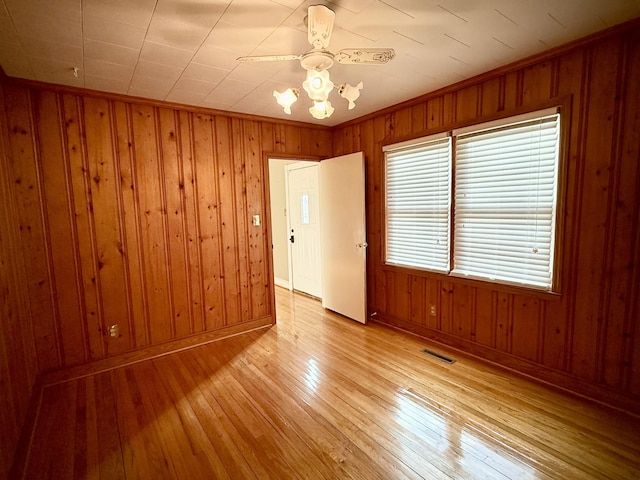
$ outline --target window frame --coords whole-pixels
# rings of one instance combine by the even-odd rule
[[[533,106],[512,109],[462,122],[454,122],[422,131],[416,134],[393,138],[378,142],[378,151],[381,156],[380,166],[382,183],[380,191],[381,209],[381,240],[380,265],[383,271],[395,272],[445,281],[455,284],[459,283],[485,288],[489,285],[494,290],[531,295],[547,299],[558,299],[563,291],[561,268],[564,257],[564,234],[566,210],[566,174],[568,159],[571,118],[572,95],[562,97],[557,97]],[[425,137],[452,134],[452,151],[455,152],[456,137],[452,133],[456,131],[474,129],[479,126],[493,123],[506,125],[515,122],[518,117],[534,116],[538,112],[542,112],[554,108],[560,116],[560,128],[556,185],[556,194],[555,235],[553,247],[555,251],[552,263],[552,272],[551,289],[532,286],[457,275],[452,274],[453,268],[453,257],[456,240],[453,234],[455,226],[454,210],[455,206],[455,154],[452,155],[451,170],[451,214],[449,222],[450,236],[450,272],[442,272],[416,267],[386,263],[387,244],[386,183],[385,173],[386,169],[386,158],[383,150],[399,144],[406,145]]]
[[[388,223],[387,209],[388,205],[388,188],[387,177],[388,171],[386,159],[386,153],[401,150],[407,147],[414,146],[418,147],[424,145],[442,143],[443,139],[447,141],[450,155],[454,147],[450,132],[443,132],[441,133],[422,137],[406,142],[395,143],[388,147],[383,147],[383,151],[385,155],[385,160],[383,166],[384,189],[383,198],[383,202],[385,213],[385,246],[383,254],[385,263],[387,260],[387,235],[386,235]],[[447,192],[447,228],[446,228],[448,240],[447,262],[446,269],[415,266],[409,268],[414,268],[446,274],[450,271],[451,261],[451,250],[450,246],[451,232],[451,226],[450,222],[451,218],[452,202],[452,169],[448,167]],[[391,262],[387,265],[402,266],[407,266],[403,264]]]

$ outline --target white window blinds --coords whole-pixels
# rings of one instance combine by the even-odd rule
[[[455,190],[453,274],[492,280],[504,283],[523,284],[550,290],[552,285],[554,233],[556,210],[556,190],[559,150],[559,114],[555,113],[533,120],[457,135],[455,150]]]
[[[386,215],[386,263],[427,269],[445,272],[449,271],[449,243],[450,192],[451,184],[450,180],[451,138],[441,136],[435,139],[421,139],[410,145],[401,144],[385,147]]]

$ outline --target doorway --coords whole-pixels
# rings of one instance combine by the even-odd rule
[[[323,307],[366,324],[366,225],[364,195],[364,155],[360,152],[324,160],[320,162],[269,158],[269,184],[270,218],[274,283],[321,299]],[[286,185],[290,178],[292,185],[291,189]],[[283,264],[287,264],[290,268],[284,270]],[[287,167],[283,164],[299,164]]]
[[[272,258],[274,283],[279,286],[291,290],[299,288],[294,286],[291,261],[290,228],[289,224],[290,218],[288,201],[287,168],[292,165],[306,166],[319,165],[317,160],[298,158],[268,158],[269,186],[270,217],[272,248]],[[298,236],[298,244],[303,243],[303,238]],[[321,293],[316,292],[315,296],[320,297]],[[294,241],[296,240],[294,231]]]

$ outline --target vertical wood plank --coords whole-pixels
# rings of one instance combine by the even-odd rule
[[[410,321],[415,324],[420,325],[425,325],[427,312],[425,305],[426,293],[425,295],[426,282],[424,277],[412,275],[409,277],[411,282],[410,289],[410,297],[411,301],[410,310]]]
[[[345,154],[346,148],[344,144],[345,138],[342,130],[338,131],[335,131],[332,136],[333,156],[339,156]]]
[[[395,306],[391,312],[394,317],[405,321],[409,321],[411,317],[411,299],[410,294],[411,290],[410,275],[402,272],[394,272],[392,277],[393,292],[389,300],[389,304]]]
[[[150,344],[148,299],[145,287],[146,283],[146,274],[143,261],[145,254],[142,239],[141,214],[138,194],[141,180],[138,176],[136,166],[134,141],[132,135],[132,122],[130,106],[121,102],[114,102],[113,108],[114,124],[117,139],[116,148],[119,159],[121,188],[121,195],[124,231],[124,242],[126,254],[125,262],[128,281],[127,293],[129,298],[129,316],[132,332],[132,342],[135,347],[142,347]]]
[[[146,105],[134,105],[132,111],[132,128],[136,171],[138,178],[138,200],[139,204],[142,247],[144,252],[143,263],[149,322],[147,326],[147,333],[152,344],[163,342],[172,338],[172,314],[167,273],[167,250],[165,228],[166,205],[164,203],[163,196],[155,112],[154,108]]]
[[[197,201],[200,226],[201,267],[203,282],[203,290],[205,321],[205,330],[211,330],[220,326],[224,325],[224,300],[221,274],[219,220],[218,212],[219,204],[217,185],[214,166],[214,148],[215,142],[213,124],[213,117],[199,114],[193,117],[194,152],[194,167],[198,197]]]
[[[301,148],[301,128],[297,126],[291,125],[285,125],[283,128],[284,139],[284,143],[283,145],[285,153],[292,154],[298,154],[302,153]]]
[[[539,310],[540,303],[537,299],[521,295],[513,295],[512,335],[512,348],[511,353],[528,360],[537,361],[539,332],[540,327],[539,322]]]
[[[275,136],[274,132],[275,128],[274,124],[270,122],[261,122],[261,133],[263,149],[264,152],[271,153],[275,152]],[[308,131],[304,138],[305,142],[305,146],[301,149],[305,152],[311,152],[317,149],[309,146],[309,142],[314,142],[314,136]]]
[[[455,316],[454,307],[454,284],[448,281],[441,282],[440,295],[440,304],[438,309],[439,315],[438,320],[439,322],[438,329],[446,333],[454,333],[454,314]]]
[[[439,281],[431,278],[427,278],[425,287],[426,291],[425,305],[426,317],[425,324],[429,329],[437,330],[440,324],[439,319],[441,316],[441,301],[440,297],[441,291],[441,285]],[[431,306],[435,307],[435,315],[432,313]]]
[[[91,189],[91,205],[95,221],[95,250],[98,275],[96,279],[99,293],[99,303],[103,316],[106,355],[129,350],[130,344],[129,325],[127,321],[126,284],[124,274],[124,255],[122,231],[120,223],[118,192],[120,177],[115,165],[114,136],[111,126],[110,106],[107,100],[86,97],[84,101],[85,140]],[[106,329],[115,324],[119,325],[120,337],[108,337]]]
[[[497,300],[497,293],[487,288],[477,288],[476,293],[475,328],[475,339],[478,344],[493,348],[495,348],[495,334],[496,320],[495,303]]]
[[[68,156],[71,194],[73,198],[72,211],[75,221],[77,252],[80,258],[80,266],[76,273],[81,286],[83,311],[81,312],[83,329],[87,338],[88,358],[99,358],[105,355],[103,314],[99,301],[99,295],[97,277],[97,260],[93,208],[90,192],[89,166],[87,162],[84,138],[84,121],[82,113],[82,103],[78,97],[71,95],[64,95],[62,99],[64,112],[64,119],[66,130],[66,142],[65,149]]]
[[[510,72],[504,76],[504,102],[505,110],[516,108],[522,104],[522,98],[521,77],[520,72]]]
[[[602,367],[604,382],[617,389],[628,390],[630,381],[635,383],[632,393],[637,394],[638,375],[640,371],[639,357],[636,352],[635,363],[631,353],[634,349],[639,350],[637,342],[640,328],[634,325],[639,317],[637,294],[639,286],[640,242],[640,170],[639,166],[640,152],[640,117],[635,106],[640,104],[640,93],[636,83],[640,76],[640,32],[630,32],[620,67],[622,75],[618,77],[622,83],[617,101],[617,121],[614,129],[616,149],[615,154],[613,199],[608,216],[611,220],[611,235],[607,252],[610,257],[607,267],[607,273],[610,278],[610,288],[608,310],[603,313],[608,318],[606,342]],[[634,278],[633,266],[637,272]]]
[[[435,129],[443,125],[444,121],[444,104],[443,97],[437,97],[427,101],[426,109],[427,117],[427,121],[426,125],[427,129]]]
[[[366,214],[366,230],[368,247],[366,260],[367,264],[366,270],[367,296],[367,309],[370,314],[375,310],[374,302],[375,288],[375,269],[374,265],[378,263],[381,257],[379,248],[381,235],[379,215],[375,215]],[[377,163],[371,153],[368,155],[364,155],[365,169],[365,204],[367,209],[374,208],[380,208],[380,202],[377,197],[380,193],[380,177],[381,173]],[[375,139],[373,129],[373,122],[369,121],[360,126],[361,136],[361,149],[366,152],[375,152]]]
[[[14,176],[12,180],[15,191],[23,256],[25,263],[25,276],[27,281],[39,369],[45,370],[52,369],[64,364],[64,360],[55,314],[51,280],[48,268],[48,257],[42,213],[41,184],[38,170],[34,143],[35,139],[31,115],[32,109],[29,90],[8,85],[4,86],[8,138],[6,151],[9,167]]]
[[[190,312],[187,254],[186,239],[184,183],[182,164],[181,143],[179,137],[178,113],[174,110],[164,109],[159,109],[158,113],[164,176],[161,180],[164,185],[166,200],[166,213],[168,237],[167,244],[170,269],[170,294],[173,314],[172,323],[173,336],[181,338],[192,333],[190,318]]]
[[[342,143],[341,141],[342,149],[342,154],[348,154],[354,152],[354,133],[356,130],[354,125],[348,125],[342,132]]]
[[[477,85],[473,85],[458,91],[456,97],[456,111],[455,115],[456,121],[465,121],[477,117],[479,113],[479,105],[480,101],[479,88]]]
[[[312,132],[307,132],[306,141],[303,138],[303,152],[317,155],[323,158],[331,157],[333,153],[332,130],[328,129],[323,129],[321,130],[316,130]],[[265,150],[266,146],[264,146]]]
[[[457,92],[455,93],[446,93],[443,97],[443,108],[442,125],[451,125],[458,120],[456,119],[457,105]]]
[[[553,70],[551,62],[545,61],[524,69],[522,77],[522,97],[523,104],[529,104],[539,102],[550,97],[553,77],[552,76]]]
[[[259,124],[254,121],[245,121],[244,154],[246,169],[247,215],[246,219],[248,226],[250,281],[250,290],[252,305],[251,318],[260,318],[268,314],[271,303],[268,299],[268,293],[269,279],[267,279],[267,265],[266,256],[270,250],[266,248],[265,223],[261,221],[261,226],[254,226],[249,219],[254,215],[259,215],[262,220],[265,214],[265,210],[262,205],[264,184],[262,176],[262,154]]]
[[[193,115],[187,112],[181,111],[179,120],[183,175],[183,184],[185,201],[186,235],[188,266],[188,279],[190,330],[195,333],[205,330],[204,291],[202,269],[201,230],[198,203],[199,196],[196,179],[197,172],[195,165]]]
[[[0,439],[0,478],[10,478],[11,474],[10,469],[16,455],[22,430],[25,428],[29,405],[38,370],[29,301],[29,293],[20,238],[19,215],[14,187],[14,176],[10,171],[7,151],[9,131],[5,119],[4,110],[4,91],[0,84],[0,321],[0,382],[3,386],[0,390],[0,424],[4,428]]]
[[[416,134],[423,131],[427,129],[427,118],[426,103],[420,103],[411,107],[411,121],[412,129],[411,133]]]
[[[362,150],[361,141],[362,143],[361,132],[361,128],[360,124],[355,124],[354,126],[354,130],[352,134],[353,135],[353,139],[352,146],[353,152],[357,152]]]
[[[495,332],[496,336],[495,343],[497,349],[502,352],[511,353],[512,347],[512,330],[513,326],[512,299],[512,295],[500,292],[497,294],[496,313],[496,327]]]
[[[409,106],[404,108],[396,111],[393,115],[393,132],[396,137],[404,137],[408,135],[412,132],[412,116],[413,110]]]
[[[553,301],[545,303],[545,316],[543,320],[543,339],[542,343],[544,347],[543,355],[541,360],[544,365],[558,371],[566,371],[566,348],[568,335],[567,328],[567,301]]]
[[[65,361],[70,364],[82,364],[89,358],[86,325],[82,317],[81,294],[77,268],[79,263],[75,249],[69,247],[77,244],[75,228],[69,212],[73,210],[73,191],[69,185],[69,164],[63,149],[63,128],[61,124],[61,112],[57,94],[42,91],[35,98],[36,122],[35,126],[44,187],[43,201],[46,206],[47,241],[51,254],[51,264],[56,300],[57,318],[60,328],[61,341],[64,345]]]
[[[485,116],[497,113],[504,109],[504,77],[496,77],[486,81],[481,84],[481,99],[480,114]]]
[[[581,192],[581,214],[579,220],[580,232],[589,231],[591,235],[580,235],[578,249],[580,260],[576,274],[576,298],[581,300],[575,302],[575,320],[573,327],[571,372],[579,377],[595,381],[599,350],[601,346],[604,319],[600,310],[603,290],[603,259],[608,227],[607,211],[608,206],[613,127],[613,117],[615,108],[617,53],[616,44],[611,41],[593,48],[589,68],[590,85],[587,99],[588,107],[584,124],[584,183]]]
[[[275,125],[273,129],[275,142],[274,145],[275,145],[274,152],[280,153],[284,153],[286,151],[285,138],[285,129],[284,125],[279,124]]]
[[[379,309],[383,312],[387,311],[386,276],[377,265],[384,261],[385,235],[383,227],[385,221],[384,216],[384,156],[376,149],[364,158],[372,157],[371,180],[374,189],[369,199],[373,200],[372,204],[367,204],[367,217],[372,219],[366,223],[368,228],[372,226],[368,231],[369,237],[368,241],[369,245],[367,254],[368,262],[368,268],[372,267],[375,274],[373,279],[374,283],[373,289],[375,301],[378,306],[375,310]],[[386,138],[385,120],[381,116],[376,118],[369,123],[372,137],[370,145],[376,146],[374,139],[381,141]]]
[[[248,217],[249,219],[247,190],[246,167],[242,138],[244,134],[240,135],[242,131],[242,124],[236,120],[232,122],[227,119],[220,119],[219,127],[221,133],[233,136],[232,146],[234,154],[233,165],[234,169],[233,176],[235,184],[234,192],[235,196],[234,202],[235,206],[235,221],[236,249],[238,256],[239,283],[240,293],[240,315],[243,320],[253,318],[251,296],[251,278],[249,249],[250,247]]]
[[[453,284],[452,303],[451,332],[457,336],[471,341],[475,335],[474,323],[475,297],[475,288],[467,285],[457,284]]]
[[[110,353],[123,353],[131,350],[135,344],[135,326],[132,314],[133,304],[130,286],[131,282],[129,265],[127,263],[128,250],[126,240],[126,228],[123,190],[127,188],[123,175],[119,154],[117,130],[117,119],[114,102],[109,102],[109,119],[112,136],[111,143],[111,149],[113,153],[114,182],[116,201],[114,208],[117,212],[119,236],[118,250],[120,254],[124,294],[124,309],[127,313],[122,322],[125,326],[120,325],[118,335],[112,332],[108,337],[107,343]]]
[[[216,165],[216,176],[219,182],[221,243],[222,253],[222,266],[224,274],[224,294],[226,301],[225,307],[226,323],[233,324],[249,319],[247,300],[249,296],[248,286],[242,289],[241,284],[246,278],[246,272],[241,272],[240,261],[241,251],[237,248],[241,234],[237,228],[238,218],[236,196],[236,181],[235,177],[233,144],[228,122],[216,117],[215,123],[217,160]],[[246,308],[243,313],[242,309],[243,302]]]

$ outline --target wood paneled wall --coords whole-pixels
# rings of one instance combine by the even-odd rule
[[[456,346],[549,381],[610,400],[631,401],[632,408],[640,406],[640,88],[640,25],[637,21],[620,30],[480,77],[334,129],[334,155],[363,150],[366,156],[369,255],[368,260],[368,309],[383,321]],[[532,109],[556,99],[570,97],[572,107],[562,116],[562,127],[568,139],[561,190],[564,196],[560,237],[560,296],[539,295],[523,290],[504,288],[488,283],[472,282],[411,270],[383,266],[383,191],[381,142],[389,143],[523,109]],[[431,317],[429,305],[436,305],[436,315]]]
[[[246,117],[185,110],[151,103],[134,103],[126,99],[9,81],[3,87],[4,116],[7,129],[7,172],[15,194],[11,213],[20,222],[16,240],[22,246],[39,372],[72,366],[251,321],[274,322],[266,210],[264,153],[329,155],[331,151],[331,132],[325,128],[272,122]],[[109,326],[118,324],[119,332],[115,338],[109,335]],[[260,226],[253,226],[251,220],[256,213],[263,219]]]
[[[37,375],[35,348],[31,319],[26,276],[24,270],[23,252],[19,232],[19,224],[12,180],[8,168],[6,150],[6,126],[0,117],[0,359],[0,478],[9,478],[9,472],[28,410]],[[0,94],[0,111],[2,111],[3,98]]]
[[[0,327],[0,475],[7,472],[38,374],[131,352],[260,320],[273,321],[267,221],[257,228],[250,224],[253,214],[266,214],[265,153],[321,157],[364,150],[367,164],[368,286],[369,310],[388,323],[436,339],[548,381],[612,401],[622,401],[637,409],[640,402],[640,89],[640,31],[637,22],[624,30],[483,76],[331,130],[323,128],[170,106],[29,83],[0,80],[0,289],[2,317]],[[563,202],[560,254],[561,293],[556,297],[382,265],[382,142],[391,142],[521,109],[533,108],[556,98],[571,98],[571,110],[562,122],[568,139],[562,180]],[[119,336],[108,336],[109,325],[119,325]],[[429,305],[435,304],[437,315],[429,315]]]

